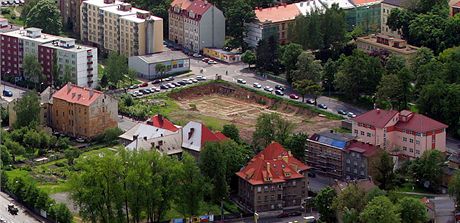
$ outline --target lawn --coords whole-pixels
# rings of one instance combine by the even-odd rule
[[[22,9],[22,7],[20,6],[16,6],[12,7],[6,7],[3,9],[10,9],[10,12],[6,14],[1,13],[3,14],[0,15],[7,19],[12,24],[20,26],[25,26],[25,21],[20,18],[20,16],[18,16],[15,14],[15,10],[18,13],[20,13]]]

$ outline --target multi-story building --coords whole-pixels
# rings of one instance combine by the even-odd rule
[[[362,37],[358,37],[356,40],[357,48],[362,50],[368,53],[380,52],[381,51],[386,51],[392,54],[398,55],[404,57],[406,61],[410,61],[416,54],[419,48],[408,44],[405,40],[401,39],[395,38],[381,34],[376,35],[372,34],[372,35]]]
[[[355,27],[359,26],[362,27],[365,33],[376,33],[380,32],[381,26],[381,4],[382,0],[349,0],[354,4],[353,10],[346,10],[346,17],[353,17],[354,23],[349,23],[349,30],[351,30]],[[350,28],[350,24],[353,26]]]
[[[0,18],[0,33],[4,33],[13,31],[18,30],[19,30],[19,27],[9,24],[8,20],[3,18]],[[1,67],[2,67],[3,61],[1,56],[2,54],[3,48],[7,48],[5,47],[7,46],[3,47],[0,46],[0,71],[2,71]],[[2,72],[1,72],[2,74],[4,73]],[[0,41],[1,43],[1,39]]]
[[[343,177],[347,180],[365,179],[371,176],[376,176],[375,168],[374,164],[378,158],[381,150],[376,146],[362,142],[354,140],[349,143],[349,144],[344,151],[344,158],[343,167],[344,175]]]
[[[406,8],[409,3],[409,0],[384,0],[381,4],[381,26],[380,30],[382,34],[390,36],[397,38],[401,38],[402,32],[401,30],[392,30],[387,24],[388,18],[390,15],[392,10],[397,8],[398,9]]]
[[[62,17],[63,26],[67,28],[72,30],[75,34],[80,35],[80,7],[82,0],[58,0],[59,8],[61,17]]]
[[[272,36],[281,44],[284,44],[288,42],[288,28],[291,23],[295,20],[296,16],[300,15],[300,11],[296,4],[282,4],[284,5],[267,8],[257,8],[254,10],[255,16],[255,20],[250,23],[246,23],[247,31],[245,41],[250,47],[256,47],[261,39],[267,39]],[[303,4],[302,2],[297,4]]]
[[[238,194],[241,204],[245,206],[249,211],[256,212],[261,212],[277,210],[283,210],[300,208],[303,200],[308,197],[308,179],[307,172],[309,167],[293,157],[291,153],[282,147],[279,143],[273,142],[262,151],[251,159],[248,164],[235,174],[239,177],[239,183]]]
[[[93,88],[97,86],[97,49],[75,44],[75,40],[41,33],[41,29],[35,28],[28,28],[24,30],[16,30],[4,33],[0,33],[1,63],[1,73],[10,78],[15,78],[19,81],[23,76],[23,60],[26,55],[31,55],[35,56],[42,67],[42,71],[45,77],[47,86],[53,83],[53,78],[64,75],[66,68],[70,73],[70,81],[80,86]],[[58,72],[55,76],[53,72]]]
[[[453,16],[451,17],[455,16],[455,15],[460,13],[460,0],[455,0],[457,1],[451,1],[452,3],[450,5],[450,16]]]
[[[344,151],[352,140],[355,138],[351,136],[352,135],[335,133],[331,131],[326,131],[314,134],[307,140],[307,147],[305,153],[305,160],[307,164],[313,168],[315,172],[335,178],[342,178],[344,174],[343,166],[344,156]]]
[[[405,110],[400,112],[392,110],[386,110],[374,109],[352,119],[352,130],[353,135],[363,142],[378,146],[390,152],[405,156],[411,158],[416,158],[421,156],[425,151],[429,150],[436,149],[442,152],[446,152],[446,129],[448,126],[423,115]]]
[[[200,52],[204,47],[221,48],[224,46],[225,34],[225,18],[222,11],[212,4],[205,0],[174,0],[171,4],[169,11],[169,40],[170,40],[193,52]]]
[[[58,131],[70,136],[77,137],[92,138],[101,134],[107,129],[117,127],[118,111],[118,101],[112,97],[101,92],[69,83],[52,95],[51,121],[50,126],[56,131]]]
[[[186,72],[190,70],[190,59],[187,55],[180,51],[173,51],[169,50],[163,52],[149,55],[139,56],[133,56],[128,58],[128,62],[129,68],[135,70],[140,77],[146,79],[151,80],[173,75],[177,73],[181,73]],[[159,64],[163,64],[167,68],[166,72],[161,73],[156,70],[156,66]]]
[[[126,56],[133,56],[149,54],[160,52],[163,50],[163,19],[153,16],[149,12],[132,7],[131,4],[113,0],[87,0],[82,2],[81,7],[81,13],[80,17],[81,29],[80,33],[83,41],[97,46],[107,52],[118,52]]]

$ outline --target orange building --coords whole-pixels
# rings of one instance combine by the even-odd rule
[[[51,121],[50,126],[56,131],[58,131],[73,137],[77,137],[92,138],[103,133],[107,129],[117,127],[118,105],[117,100],[110,96],[106,95],[99,91],[81,87],[70,83],[69,83],[52,95]]]

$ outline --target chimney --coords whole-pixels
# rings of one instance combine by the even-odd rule
[[[74,91],[72,94],[72,100],[76,95],[76,93]]]
[[[72,88],[72,86],[70,82],[68,82],[67,85],[67,93],[71,93],[70,92]]]
[[[163,117],[161,114],[156,115],[158,116],[159,125],[162,126],[163,124],[163,120],[164,122]]]
[[[94,94],[94,90],[93,89],[89,89],[89,98],[91,99]]]
[[[377,114],[380,114],[380,109],[378,107],[376,110]]]
[[[269,174],[270,172],[270,164],[271,166],[270,162],[267,162],[266,165],[266,169]]]
[[[79,100],[81,98],[81,94],[78,94],[77,96],[77,100]]]
[[[292,154],[290,150],[288,152],[288,156],[291,157],[292,157]]]

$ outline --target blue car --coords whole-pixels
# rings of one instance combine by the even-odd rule
[[[3,90],[3,96],[8,97],[12,97],[13,95],[12,91],[8,90]]]

